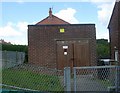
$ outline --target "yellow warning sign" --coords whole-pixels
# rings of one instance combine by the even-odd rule
[[[60,33],[64,33],[65,31],[63,27],[61,30],[60,28]]]

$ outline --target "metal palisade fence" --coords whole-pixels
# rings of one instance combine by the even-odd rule
[[[6,68],[10,68],[24,63],[25,57],[25,53],[24,52],[10,51],[0,51],[0,54],[2,54],[2,59],[0,59],[2,63],[2,67],[3,69]]]

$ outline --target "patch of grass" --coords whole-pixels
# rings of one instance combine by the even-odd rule
[[[15,86],[23,88],[33,89],[33,90],[48,91],[63,91],[63,88],[60,83],[58,76],[49,75],[37,73],[31,71],[20,69],[6,69],[2,71],[2,77],[3,81],[2,79],[3,84],[12,85],[10,86]]]
[[[108,86],[112,86],[112,83],[108,80],[99,80],[99,82],[108,87]]]

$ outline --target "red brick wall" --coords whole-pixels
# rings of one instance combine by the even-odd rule
[[[39,65],[43,67],[44,66],[50,68],[56,68],[57,64],[56,59],[56,39],[70,39],[85,38],[89,38],[90,40],[90,47],[89,45],[91,52],[90,57],[91,65],[96,65],[96,38],[95,25],[93,24],[78,24],[74,24],[72,25],[29,25],[28,28],[28,44],[29,48],[28,53],[28,60],[30,64],[35,64]],[[60,28],[64,28],[66,32],[62,33],[59,32]]]
[[[116,46],[119,51],[119,55],[120,53],[120,42],[119,44],[120,40],[120,2],[117,2],[114,7],[113,12],[111,16],[111,18],[108,28],[109,28],[110,38],[111,52],[111,58],[114,59],[114,51],[115,51],[114,47]],[[120,60],[120,55],[119,58]]]
[[[118,18],[119,16],[118,21],[118,29],[119,37],[118,35],[119,39],[118,42],[119,40],[118,44],[119,48],[118,46],[119,54],[119,62],[120,60],[120,2],[119,0],[118,9],[118,14],[119,12]],[[120,66],[120,61],[119,64]]]

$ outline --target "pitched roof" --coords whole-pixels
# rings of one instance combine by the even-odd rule
[[[39,25],[46,24],[44,25],[49,24],[47,25],[51,24],[49,25],[54,24],[71,24],[53,15],[52,12],[51,7],[49,10],[49,16],[37,23],[35,24],[37,25]]]

